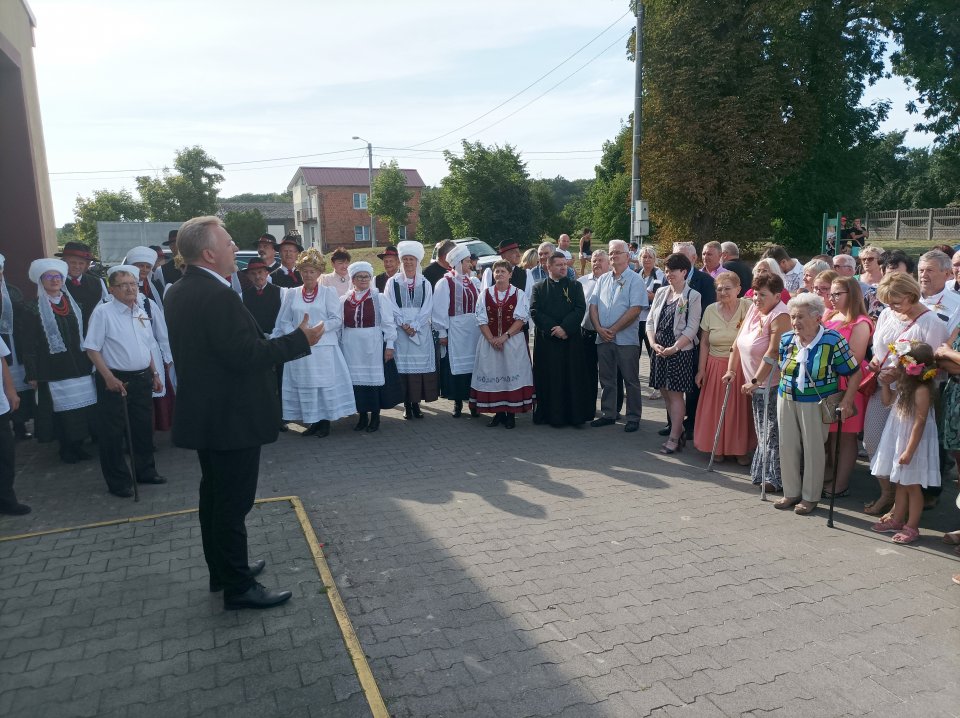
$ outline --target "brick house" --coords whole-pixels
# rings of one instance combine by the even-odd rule
[[[367,202],[369,191],[368,170],[363,168],[301,167],[296,172],[287,189],[292,191],[296,227],[303,239],[304,246],[316,246],[325,252],[337,247],[370,246],[370,216],[367,210]],[[407,187],[414,195],[408,203],[411,209],[407,225],[401,228],[401,239],[415,237],[418,222],[421,193],[425,185],[418,172],[413,169],[402,169],[407,179]],[[377,246],[385,246],[389,240],[388,227],[378,220],[375,230]]]

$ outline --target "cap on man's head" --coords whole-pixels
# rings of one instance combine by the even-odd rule
[[[377,258],[383,259],[387,256],[399,257],[399,253],[396,247],[392,244],[388,244],[384,249],[382,253],[377,254]]]
[[[249,262],[244,270],[246,272],[262,269],[266,271],[270,271],[270,266],[266,264],[263,260],[259,259],[254,259]]]
[[[517,242],[510,240],[502,240],[497,246],[497,251],[501,256],[510,251],[515,250],[520,250]]]
[[[304,251],[302,246],[298,240],[298,238],[292,235],[286,235],[280,243],[280,247],[287,245],[293,246],[300,252]]]
[[[91,261],[96,261],[95,257],[88,246],[82,242],[72,241],[68,241],[65,245],[63,251],[55,254],[56,257],[75,257]]]
[[[177,242],[178,230],[175,229],[168,232],[168,239],[162,244],[165,246],[171,246]]]

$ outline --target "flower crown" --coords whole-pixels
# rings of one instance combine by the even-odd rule
[[[898,357],[898,363],[903,366],[906,374],[910,376],[919,377],[921,381],[930,381],[937,375],[938,371],[937,367],[930,368],[925,364],[916,361],[910,354],[913,348],[921,342],[903,339],[888,345],[890,352]]]

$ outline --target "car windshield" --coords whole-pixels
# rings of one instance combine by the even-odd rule
[[[466,245],[472,254],[475,254],[479,257],[493,255],[497,255],[496,251],[485,242],[479,240],[467,242]]]

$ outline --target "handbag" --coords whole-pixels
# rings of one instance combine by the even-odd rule
[[[811,383],[811,385],[818,397],[818,406],[820,411],[821,419],[824,424],[831,425],[837,422],[837,410],[842,400],[842,393],[838,391],[824,398],[817,389],[815,384]],[[847,420],[857,416],[858,411],[854,404],[853,411]]]

